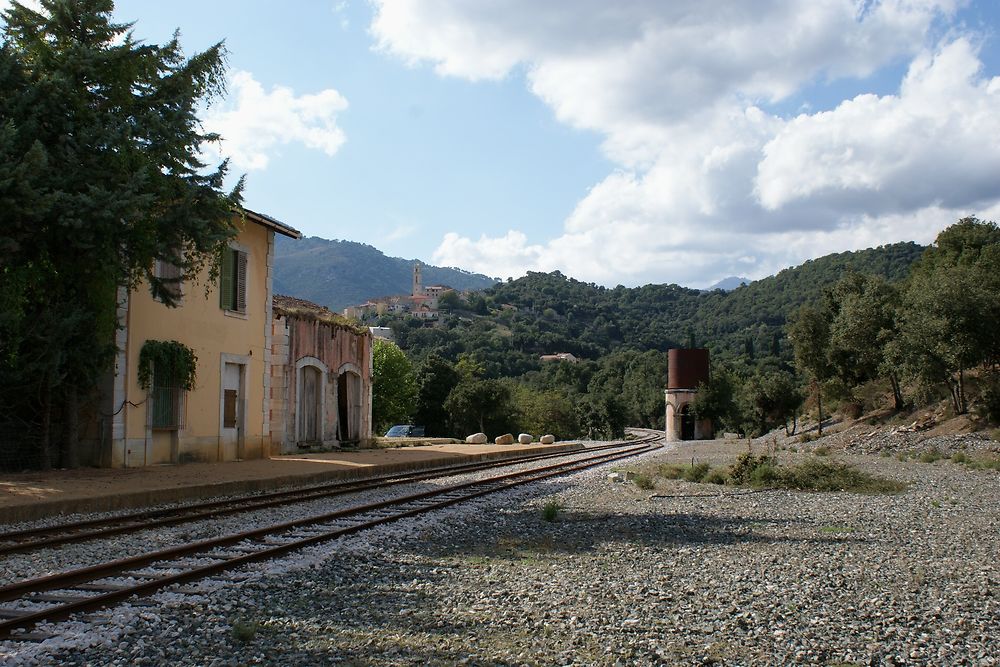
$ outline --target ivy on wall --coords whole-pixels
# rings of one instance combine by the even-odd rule
[[[154,367],[172,380],[169,384],[175,385],[184,390],[190,390],[195,386],[197,358],[193,350],[183,344],[173,340],[169,341],[147,340],[140,350],[138,370],[138,378],[140,386],[145,390],[149,390],[152,384]]]

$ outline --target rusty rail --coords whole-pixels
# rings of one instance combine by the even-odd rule
[[[600,451],[618,446],[613,444],[575,450],[507,457],[503,459],[449,466],[406,473],[339,482],[202,503],[192,503],[166,509],[136,512],[110,517],[70,522],[42,527],[0,533],[0,555],[33,551],[44,548],[144,530],[152,528],[171,526],[228,515],[359,492],[367,490],[484,470],[533,461],[568,456],[584,451]]]
[[[55,601],[54,605],[43,609],[29,610],[0,607],[0,638],[18,638],[14,633],[41,623],[65,619],[76,613],[96,610],[137,595],[147,595],[168,586],[199,579],[254,562],[273,559],[302,548],[525,484],[570,473],[655,450],[660,447],[655,434],[630,443],[614,446],[615,450],[578,460],[554,464],[439,488],[389,500],[372,503],[184,545],[16,583],[0,588],[0,601],[32,603]],[[133,572],[134,569],[152,565],[184,571],[160,576]],[[147,580],[130,585],[101,584],[100,580],[116,576]],[[214,561],[204,565],[182,569],[177,561],[186,557]],[[356,522],[349,525],[323,525],[355,517]],[[310,534],[296,536],[294,531],[310,527]],[[241,545],[242,549],[219,554],[219,550]],[[288,540],[278,544],[267,542],[267,538]],[[83,596],[81,591],[99,592],[95,595]]]

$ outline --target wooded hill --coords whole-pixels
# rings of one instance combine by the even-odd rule
[[[382,296],[411,294],[413,260],[387,256],[374,247],[355,242],[308,237],[298,240],[279,238],[276,244],[274,289],[276,293],[307,299],[336,311]],[[445,268],[423,265],[422,280],[425,285],[442,284],[459,290],[480,289],[492,286],[498,281],[490,277],[453,268]]]
[[[783,330],[789,317],[802,304],[820,299],[823,289],[851,272],[879,275],[893,281],[904,277],[925,248],[909,241],[860,251],[828,255],[728,292],[720,290],[705,292],[674,285],[648,285],[636,288],[607,288],[574,280],[559,273],[536,273],[488,288],[445,317],[440,327],[429,330],[410,318],[381,320],[395,329],[399,345],[417,360],[433,352],[454,363],[462,354],[481,364],[487,377],[515,377],[540,367],[539,355],[567,351],[583,359],[597,360],[617,350],[656,351],[693,344],[710,347],[716,359],[774,356],[790,361],[792,355]]]

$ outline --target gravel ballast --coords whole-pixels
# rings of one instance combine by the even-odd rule
[[[693,444],[498,495],[333,542],[241,573],[242,583],[205,582],[200,595],[160,594],[143,606],[120,606],[108,611],[102,624],[59,625],[59,637],[40,644],[0,644],[0,661],[11,664],[226,665],[258,664],[449,665],[869,664],[1000,665],[1000,474],[942,460],[931,464],[849,453],[864,450],[863,444],[835,456],[867,471],[910,483],[910,489],[899,495],[773,491],[748,494],[734,488],[662,480],[652,492],[608,480],[610,470],[726,456],[725,444]],[[554,521],[544,521],[542,508],[553,501],[560,505]],[[807,455],[782,452],[780,457],[800,461]]]

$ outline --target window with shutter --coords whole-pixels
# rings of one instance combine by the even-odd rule
[[[223,310],[245,313],[247,302],[247,269],[248,257],[246,252],[228,247],[223,254],[220,270],[220,306]]]
[[[156,260],[155,269],[155,276],[165,281],[163,286],[164,290],[170,294],[176,299],[180,299],[182,295],[182,289],[183,275],[181,269],[174,264],[163,260]]]
[[[158,364],[154,364],[152,388],[149,396],[150,422],[151,427],[155,429],[175,429],[179,427],[180,419],[180,388],[172,374]]]
[[[235,267],[234,254],[235,251],[229,248],[224,248],[222,255],[222,259],[220,269],[220,307],[225,310],[233,310],[235,305],[234,294],[234,271]]]
[[[236,306],[236,310],[241,313],[246,313],[247,271],[247,253],[240,251],[236,251],[236,270],[234,278],[236,285],[235,296]]]

